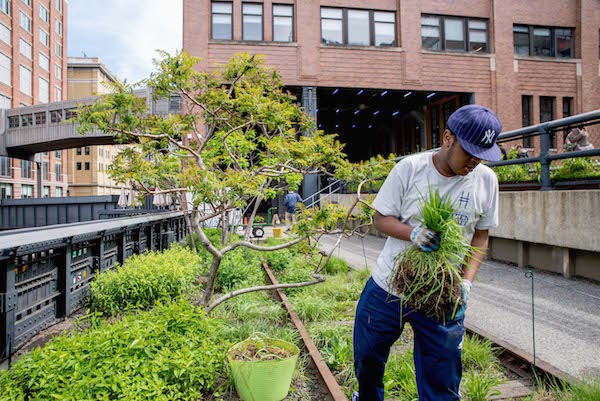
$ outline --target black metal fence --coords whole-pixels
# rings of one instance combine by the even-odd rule
[[[8,358],[37,333],[69,315],[82,306],[89,292],[89,283],[97,273],[113,268],[134,254],[143,254],[150,250],[162,250],[170,247],[173,242],[185,240],[187,231],[183,212],[171,212],[112,220],[98,221],[72,225],[10,231],[0,234],[0,361]]]

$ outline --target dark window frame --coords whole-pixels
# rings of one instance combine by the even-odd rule
[[[234,39],[233,36],[234,31],[233,27],[234,25],[234,21],[233,17],[234,13],[233,11],[234,5],[233,1],[211,1],[210,4],[211,26],[211,40],[218,40],[229,41]],[[229,15],[231,19],[231,32],[230,39],[226,39],[216,38],[214,36],[214,18],[213,18],[215,14],[222,15]],[[213,12],[212,7],[214,3],[227,3],[231,5],[231,13],[217,13]]]
[[[397,23],[398,25],[397,11],[355,8],[325,6],[321,6],[319,10],[326,9],[342,10],[342,44],[337,44],[327,43],[323,42],[323,31],[322,23],[323,17],[320,16],[320,30],[321,44],[329,46],[345,46],[360,47],[364,48],[371,47],[383,48],[398,47],[398,30]],[[365,45],[349,44],[348,39],[348,10],[353,11],[367,11],[369,14],[369,45]],[[384,13],[389,13],[394,15],[394,40],[392,45],[376,45],[375,30],[375,23],[374,16],[375,12]],[[327,18],[325,19],[338,20],[340,19]]]
[[[555,26],[528,25],[520,24],[513,24],[513,54],[517,56],[528,57],[525,55],[517,54],[515,51],[515,27],[526,28],[528,29],[529,45],[529,57],[537,57],[549,59],[562,58],[566,59],[571,58],[575,58],[575,40],[576,28],[569,27]],[[538,55],[534,53],[534,29],[550,29],[551,56]],[[569,30],[571,33],[571,39],[570,56],[568,57],[559,56],[557,50],[557,39],[556,30]]]
[[[296,13],[294,4],[272,3],[271,17],[272,21],[271,22],[272,32],[271,36],[273,42],[278,43],[295,43],[296,41],[295,15]],[[282,18],[291,18],[292,37],[292,41],[275,41],[275,17]],[[292,16],[285,16],[275,15],[274,10],[276,6],[290,7],[292,11]]]
[[[539,101],[540,106],[539,107],[540,119],[540,123],[542,123],[554,120],[556,117],[556,97],[550,96],[540,96]],[[542,114],[547,110],[543,110],[543,103],[547,101],[551,103],[550,112],[550,119],[543,119]],[[556,135],[554,131],[549,133],[550,148],[556,148]]]
[[[77,171],[81,171],[82,169],[82,162],[76,162],[76,169]]]
[[[85,161],[84,166],[85,171],[89,171],[90,169],[90,162],[86,162]]]
[[[62,182],[62,164],[60,163],[55,163],[54,167],[55,173],[55,181],[60,182]]]
[[[12,162],[12,158],[5,156],[0,156],[0,176],[5,177],[11,177],[12,179],[13,173]]]
[[[522,95],[521,109],[522,113],[522,126],[525,127],[533,125],[532,113],[533,109],[533,96],[529,95]],[[523,138],[523,147],[528,148],[532,148],[533,144],[531,135]]]
[[[430,17],[439,18],[440,42],[441,49],[428,48],[422,47],[422,50],[437,52],[467,53],[482,54],[489,54],[491,51],[489,28],[489,19],[476,17],[460,16],[449,15],[429,14],[425,13],[421,14],[421,18],[426,17]],[[446,18],[453,19],[458,19],[462,20],[464,40],[463,50],[446,49],[446,37],[445,28],[446,26],[445,22]],[[481,51],[476,51],[470,50],[470,46],[469,33],[470,29],[468,25],[469,21],[485,22],[486,26],[486,49]],[[421,27],[421,45],[423,44],[422,25]],[[473,28],[472,30],[478,31],[482,31],[481,29]]]
[[[33,164],[31,161],[25,160],[21,160],[20,166],[21,168],[21,178],[32,179],[33,177]],[[26,176],[23,172],[27,172]]]
[[[86,155],[90,155],[90,148],[89,146],[85,146],[84,149],[84,154]]]
[[[264,19],[265,21],[264,12],[264,3],[249,2],[245,1],[242,4],[242,11],[241,15],[242,21],[242,41],[249,42],[264,42],[264,34],[265,26]],[[244,14],[244,5],[259,5],[261,8],[261,40],[244,39],[244,18],[246,15],[253,16],[257,16],[257,14]]]

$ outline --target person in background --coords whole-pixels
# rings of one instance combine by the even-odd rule
[[[502,159],[500,160],[507,160],[508,158],[507,153],[504,147],[500,144],[498,144],[498,146],[502,154]]]
[[[589,134],[585,129],[581,128],[575,128],[567,135],[566,142],[564,148],[567,150],[577,151],[590,150],[594,149],[593,144],[589,140]]]
[[[525,158],[529,157],[527,150],[522,147],[523,146],[519,144],[516,146],[517,154],[517,158]]]
[[[286,226],[290,227],[290,221],[292,225],[296,223],[296,207],[298,203],[303,201],[299,194],[294,191],[295,190],[290,190],[288,194],[286,195],[284,201],[285,209],[285,218]]]

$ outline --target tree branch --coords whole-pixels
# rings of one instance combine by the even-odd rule
[[[253,244],[249,242],[243,241],[239,241],[221,249],[221,253],[224,254],[238,247],[243,246],[255,250],[260,251],[264,251],[268,252],[288,248],[306,239],[306,237],[301,237],[292,241],[281,244],[276,246],[268,247],[264,247]]]

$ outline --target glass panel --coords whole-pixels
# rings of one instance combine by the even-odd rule
[[[321,8],[321,18],[325,18],[342,19],[342,11],[341,9],[327,8]]]
[[[446,50],[454,50],[465,51],[465,44],[464,25],[463,20],[457,19],[445,18],[445,28]]]
[[[487,31],[469,31],[469,50],[477,52],[487,52]]]
[[[428,25],[439,26],[440,24],[439,17],[427,16],[422,16],[421,19],[421,24],[424,25]]]
[[[213,35],[212,34],[213,39],[217,39],[232,40],[232,19],[231,15],[220,15],[216,14],[218,15],[213,15],[213,25],[212,29]]]
[[[487,23],[484,21],[473,20],[469,20],[468,23],[468,25],[470,29],[476,29],[487,30]]]
[[[388,22],[395,23],[395,13],[391,12],[374,12],[374,21],[379,22]]]
[[[273,8],[273,15],[278,16],[289,16],[289,17],[293,16],[293,6],[281,5],[274,5]]]
[[[573,57],[573,31],[570,29],[555,29],[556,45],[556,53],[557,57],[568,58]]]
[[[423,48],[428,49],[437,50],[441,50],[440,29],[439,27],[434,27],[422,26],[422,44]]]
[[[522,33],[515,30],[514,35],[514,53],[518,55],[526,55],[526,56],[530,55],[530,42],[529,33]]]
[[[215,2],[213,3],[212,4],[212,12],[215,13],[226,13],[231,14],[232,12],[232,3],[220,3]]]
[[[552,46],[550,30],[549,28],[534,28],[533,33],[533,39],[534,55],[541,56],[552,57]]]
[[[292,17],[273,17],[273,40],[281,42],[292,42],[293,40]]]
[[[262,15],[262,5],[258,4],[243,4],[243,14],[248,15]]]
[[[247,15],[243,15],[243,40],[259,41],[262,40],[262,16]]]
[[[329,44],[343,44],[342,33],[342,20],[321,19],[322,37],[322,42]]]
[[[389,23],[385,23],[375,22],[375,46],[395,46],[395,28],[394,24]]]
[[[370,43],[369,11],[348,10],[348,43],[352,45],[357,45],[368,46]]]

